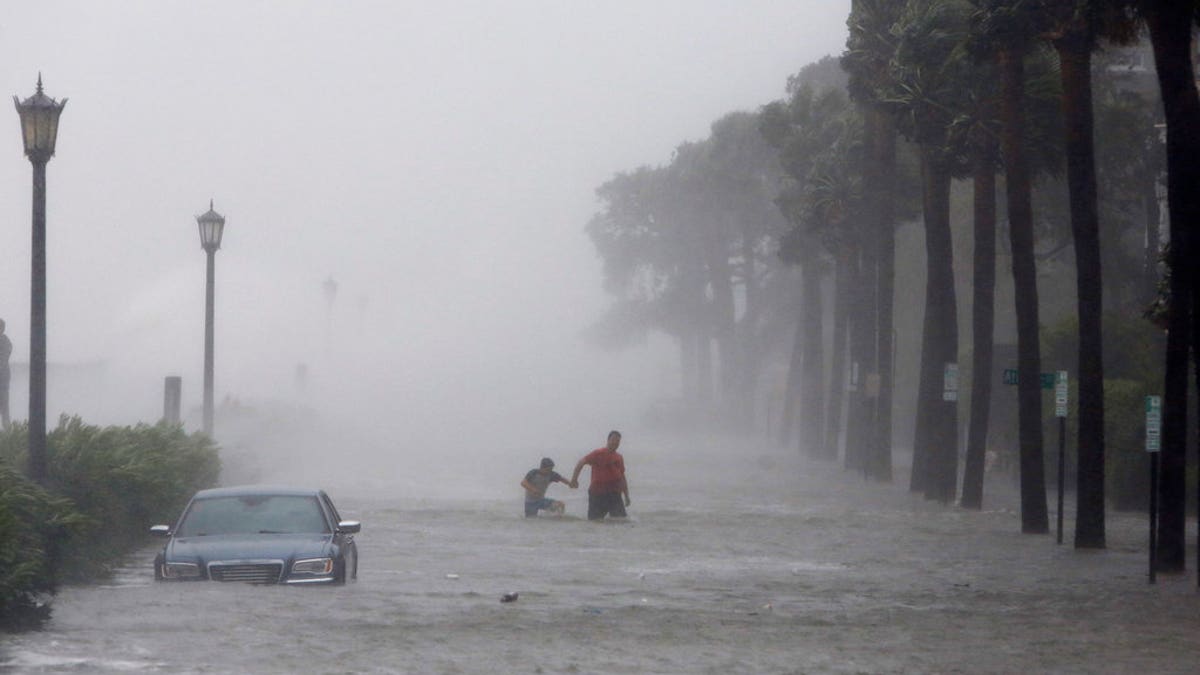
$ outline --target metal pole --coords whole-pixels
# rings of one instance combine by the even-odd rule
[[[204,374],[203,409],[203,431],[211,436],[213,432],[213,392],[214,370],[214,300],[215,250],[211,248],[206,248],[207,263],[206,274],[205,351]]]
[[[179,376],[167,376],[164,381],[164,410],[163,419],[166,424],[178,424],[180,420],[182,385],[182,378]]]
[[[1149,517],[1149,584],[1156,584],[1157,549],[1158,492],[1159,472],[1159,452],[1151,452],[1150,512]]]
[[[1058,475],[1057,480],[1058,484],[1057,505],[1057,544],[1063,544],[1063,522],[1064,500],[1065,474],[1065,417],[1059,417],[1058,420]]]
[[[29,408],[28,457],[30,478],[36,483],[45,485],[47,474],[46,451],[46,233],[46,160],[31,158],[33,169],[32,213],[31,307],[29,384]]]

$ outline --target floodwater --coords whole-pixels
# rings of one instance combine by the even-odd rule
[[[627,433],[625,448],[633,502],[629,522],[589,523],[577,517],[585,511],[585,493],[554,484],[549,495],[566,499],[571,518],[522,519],[518,481],[538,457],[521,458],[492,490],[399,495],[369,480],[329,490],[345,518],[362,519],[360,579],[342,588],[263,587],[212,583],[153,583],[149,548],[102,585],[64,588],[55,600],[53,620],[45,631],[0,638],[0,671],[19,673],[1056,673],[1194,673],[1200,649],[1200,601],[1193,576],[1160,576],[1158,585],[1147,584],[1144,515],[1111,514],[1107,551],[1079,553],[1047,536],[1022,535],[1008,485],[992,486],[990,510],[978,513],[932,504],[906,493],[906,474],[891,487],[872,486],[834,466],[804,462],[789,451],[729,440],[653,441]],[[446,477],[471,475],[471,468],[458,466]],[[516,602],[499,602],[505,593],[518,593]],[[576,458],[559,457],[561,471]]]

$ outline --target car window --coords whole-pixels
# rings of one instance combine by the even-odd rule
[[[193,501],[178,528],[177,535],[182,537],[228,534],[291,533],[329,533],[329,527],[320,506],[315,497],[307,496],[276,496],[249,495],[233,497],[218,497]]]
[[[341,522],[342,518],[333,504],[330,498],[326,494],[322,493],[321,496],[322,500],[331,516],[335,524]]]

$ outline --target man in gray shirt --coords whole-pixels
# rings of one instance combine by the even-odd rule
[[[536,517],[541,510],[547,510],[556,515],[562,515],[565,510],[565,502],[546,498],[545,494],[549,485],[554,482],[558,482],[569,485],[569,481],[553,470],[554,462],[549,458],[542,458],[540,467],[529,471],[521,482],[521,486],[526,489],[525,508],[525,517]]]

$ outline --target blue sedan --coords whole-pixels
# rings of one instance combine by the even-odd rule
[[[194,495],[173,528],[167,525],[155,525],[150,532],[168,539],[154,561],[155,578],[159,580],[206,580],[269,584],[340,584],[356,578],[358,557],[354,536],[362,527],[358,521],[342,520],[328,495],[322,490],[253,486],[201,490]]]

